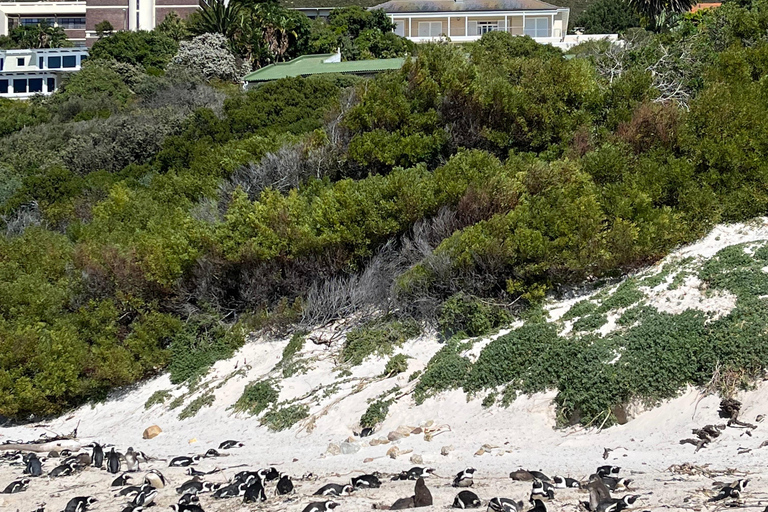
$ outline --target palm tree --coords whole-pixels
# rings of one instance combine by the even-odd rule
[[[689,11],[693,5],[697,4],[697,0],[628,0],[628,3],[638,12],[649,20],[655,28],[660,17],[665,13],[681,13]]]
[[[199,21],[196,28],[200,33],[218,33],[222,34],[230,40],[240,28],[240,12],[241,6],[239,2],[231,1],[227,4],[222,0],[214,0],[210,3],[206,3],[200,11]]]

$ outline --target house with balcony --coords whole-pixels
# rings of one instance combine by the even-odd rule
[[[88,58],[88,50],[81,47],[75,48],[0,50],[0,98],[25,99],[37,94],[52,94],[59,86],[61,78],[67,72],[79,71],[83,63]]]
[[[371,9],[383,9],[390,17],[395,25],[395,33],[416,42],[429,41],[448,36],[454,42],[466,42],[478,40],[485,32],[496,31],[506,31],[516,35],[527,35],[541,42],[558,42],[565,36],[568,25],[569,9],[555,6],[539,0],[390,0]]]

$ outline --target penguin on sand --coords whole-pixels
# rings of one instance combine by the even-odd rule
[[[28,487],[30,482],[30,478],[24,478],[11,482],[2,492],[2,494],[12,494],[21,492],[26,491]]]
[[[285,495],[290,494],[294,492],[294,486],[292,481],[289,475],[283,474],[276,485],[275,494],[278,495]]]
[[[475,468],[468,468],[463,471],[459,472],[454,479],[452,485],[454,487],[471,487],[473,484],[473,477],[475,472]]]
[[[104,463],[104,453],[102,448],[99,444],[94,442],[93,445],[93,449],[91,457],[91,466],[98,468],[102,468]]]
[[[65,508],[63,512],[83,512],[87,511],[92,504],[98,501],[95,497],[87,496],[88,497],[83,496],[70,499]]]
[[[42,476],[43,472],[42,469],[42,465],[40,460],[36,454],[32,453],[27,460],[26,468],[23,473],[29,475],[33,477],[37,477]]]
[[[433,503],[432,494],[426,486],[424,479],[421,477],[416,480],[416,483],[414,489],[414,495],[410,497],[398,499],[390,508],[390,510],[399,510],[411,508],[431,506]]]
[[[489,502],[487,511],[498,512],[521,512],[523,508],[523,501],[515,501],[508,498],[494,497]]]
[[[301,512],[327,512],[339,506],[339,503],[332,501],[326,501],[324,502],[314,502],[307,505]]]
[[[592,474],[589,478],[586,488],[589,493],[589,510],[595,511],[601,502],[612,499],[611,498],[610,492],[600,476],[596,474]]]
[[[115,451],[113,446],[110,451],[107,455],[107,469],[109,473],[116,474],[120,472],[121,468],[120,454]]]
[[[465,509],[470,508],[478,508],[481,506],[481,502],[478,496],[474,493],[467,490],[465,490],[458,493],[454,500],[452,507],[455,508]]]
[[[133,447],[129,447],[125,453],[126,469],[129,473],[130,472],[140,471],[137,455],[134,451]]]

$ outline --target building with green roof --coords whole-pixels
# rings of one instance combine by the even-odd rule
[[[341,61],[341,56],[339,52],[335,54],[327,54],[305,55],[287,62],[268,65],[245,76],[246,89],[255,84],[277,80],[282,78],[335,73],[361,75],[373,75],[380,72],[400,69],[405,62],[404,58],[377,59],[353,61]]]

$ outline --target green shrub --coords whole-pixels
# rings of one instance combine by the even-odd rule
[[[574,332],[585,331],[595,331],[607,323],[607,316],[604,314],[592,314],[582,317],[575,321],[572,327]]]
[[[348,333],[340,354],[341,361],[355,365],[361,364],[365,358],[373,354],[382,355],[391,354],[394,348],[408,340],[417,336],[422,332],[419,324],[412,320],[405,320],[401,321],[384,319],[370,322],[364,326],[353,329]]]
[[[303,419],[309,416],[309,410],[308,406],[300,404],[287,405],[289,406],[280,407],[276,406],[267,411],[263,416],[261,420],[263,424],[273,431],[280,431],[288,429]]]
[[[245,412],[255,417],[279,400],[279,390],[269,381],[259,381],[254,383],[249,383],[244,390],[242,395],[233,406],[234,410],[240,412]]]
[[[368,427],[373,428],[379,423],[385,420],[390,406],[395,400],[392,399],[388,400],[377,400],[371,403],[364,414],[361,416],[360,423],[361,427],[366,428]]]
[[[460,356],[458,343],[454,341],[448,341],[430,360],[426,368],[419,378],[419,382],[414,389],[414,398],[417,404],[423,403],[425,399],[439,392],[462,387],[465,383],[472,365],[468,358]]]
[[[211,407],[215,401],[215,395],[211,392],[207,392],[195,399],[182,410],[179,415],[179,419],[182,420],[194,417],[202,407]]]
[[[149,397],[145,403],[145,409],[148,409],[155,405],[159,404],[164,403],[172,396],[172,392],[169,390],[158,390]]]
[[[236,350],[242,346],[244,340],[240,337],[210,317],[201,316],[190,320],[174,338],[170,344],[171,359],[169,367],[171,382],[177,384],[202,375],[217,361],[232,356]]]
[[[599,306],[594,302],[590,300],[582,300],[573,304],[569,310],[563,315],[562,320],[570,320],[578,317],[582,317],[590,314],[594,312]]]
[[[401,373],[404,373],[408,368],[408,361],[407,361],[409,357],[404,354],[398,354],[390,358],[386,365],[383,375],[387,377],[392,377]]]
[[[441,305],[438,317],[438,328],[443,337],[449,338],[459,333],[463,333],[467,336],[474,337],[483,335],[511,321],[511,315],[501,307],[487,302],[479,298],[460,293],[451,297]]]

